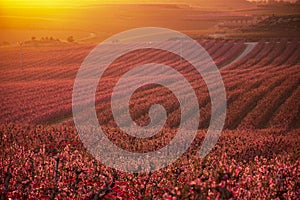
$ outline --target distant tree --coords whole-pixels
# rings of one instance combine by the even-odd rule
[[[35,41],[36,39],[35,35],[34,37],[33,35],[31,38],[32,41]]]
[[[75,41],[73,36],[69,36],[67,39],[67,40],[69,43],[73,43]]]

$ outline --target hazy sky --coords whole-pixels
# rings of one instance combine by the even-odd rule
[[[196,4],[200,2],[204,2],[208,4],[212,1],[208,0],[137,0],[139,1],[133,0],[1,0],[0,3],[0,7],[29,7],[33,6],[46,7],[54,6],[52,7],[63,6],[73,6],[80,5],[101,4],[122,3],[177,3],[175,2],[180,3],[192,4],[190,5]],[[284,0],[287,1],[297,1],[295,0]],[[257,0],[253,0],[251,1],[255,1]]]

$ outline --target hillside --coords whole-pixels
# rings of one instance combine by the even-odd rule
[[[299,142],[300,108],[299,104],[300,88],[300,44],[298,40],[261,40],[256,43],[247,43],[243,40],[203,40],[198,41],[209,53],[220,70],[227,94],[227,112],[224,128],[218,141],[210,153],[205,158],[199,157],[200,148],[210,126],[211,112],[210,96],[203,80],[188,62],[169,52],[152,49],[142,49],[130,52],[116,59],[104,73],[97,88],[95,96],[95,107],[98,120],[105,135],[114,145],[128,152],[140,153],[155,152],[165,147],[176,137],[181,117],[181,107],[171,91],[158,85],[151,84],[138,88],[129,100],[130,117],[126,117],[126,110],[121,106],[118,114],[123,124],[132,119],[137,125],[147,125],[150,120],[148,112],[151,105],[159,103],[165,108],[168,114],[165,126],[153,136],[145,139],[134,137],[118,127],[111,112],[111,98],[112,90],[122,74],[133,67],[144,63],[159,62],[170,66],[182,73],[195,92],[200,108],[199,130],[195,132],[195,137],[185,153],[171,164],[159,170],[153,171],[157,163],[168,162],[168,158],[178,152],[177,147],[168,149],[166,156],[138,159],[128,162],[126,155],[121,156],[108,145],[103,145],[101,138],[88,127],[83,134],[78,134],[72,115],[72,96],[75,77],[82,62],[95,46],[78,44],[37,46],[9,47],[0,47],[0,53],[5,59],[0,59],[0,96],[1,100],[0,125],[0,199],[138,199],[228,199],[232,198],[239,199],[297,199],[299,188],[299,164],[300,146]],[[188,113],[186,118],[183,136],[191,134],[189,123],[194,115],[194,104],[184,102],[183,107]],[[162,80],[172,80],[173,86],[181,94],[185,94],[186,89],[173,78],[163,73],[155,75]],[[123,85],[116,101],[120,102],[124,99],[122,94],[132,87],[139,80],[133,77],[128,84]],[[80,86],[79,106],[89,104],[86,100],[86,92],[91,85]],[[104,155],[108,155],[114,163],[120,161],[123,172],[105,164]],[[97,150],[97,160],[88,147],[104,147],[106,154]],[[90,119],[85,108],[82,112],[85,122],[89,123]],[[211,63],[207,59],[203,59],[200,64],[205,67],[210,67]],[[187,143],[186,138],[179,138],[179,145]],[[151,172],[138,173],[142,166]],[[133,167],[133,174],[126,171],[127,167]],[[222,112],[222,108],[218,105],[216,113]],[[111,51],[113,46],[107,45],[107,52]],[[136,129],[128,127],[129,131],[135,133]],[[214,94],[219,94],[217,89],[213,89]],[[81,137],[93,138],[86,140]],[[171,41],[168,45],[174,45]]]
[[[278,16],[274,15],[267,18],[255,25],[245,30],[262,31],[270,31],[280,32],[283,30],[290,32],[288,33],[295,32],[299,32],[300,30],[300,15],[294,15]]]
[[[225,1],[219,0],[209,0],[211,1],[203,0],[188,0],[190,1],[184,0],[174,0],[176,1],[169,0],[165,0],[164,3],[177,4],[183,4],[189,5],[193,7],[207,8],[220,9],[239,9],[253,7],[256,5],[246,0],[229,0]],[[153,0],[155,1],[151,1],[151,3],[158,3],[162,1],[157,0]]]
[[[227,40],[201,40],[200,43],[205,47],[221,70],[229,98],[228,103],[227,120],[224,127],[228,129],[245,128],[257,129],[277,127],[278,128],[290,129],[296,126],[299,113],[297,106],[291,103],[296,101],[297,93],[297,87],[299,83],[299,42],[283,40],[267,42],[263,40],[258,43],[243,57],[238,57],[251,45],[242,41]],[[65,123],[72,124],[71,101],[73,82],[80,64],[93,46],[89,45],[66,45],[68,46],[48,47],[23,47],[22,68],[19,59],[19,49],[13,47],[0,49],[7,59],[2,60],[0,80],[2,93],[2,111],[0,115],[2,123],[10,122],[42,124]],[[159,59],[175,67],[177,62],[177,58],[168,56],[159,52],[147,52],[152,56],[134,59],[117,60],[114,64],[119,70],[113,70],[104,79],[106,87],[96,95],[98,102],[103,102],[96,106],[99,112],[107,113],[101,117],[104,124],[109,125],[113,120],[110,114],[109,91],[122,72],[139,63],[148,62],[156,62],[155,59]],[[145,91],[141,90],[134,95],[132,110],[144,108],[135,114],[135,120],[145,123],[147,119],[147,108],[156,101],[165,102],[167,106],[172,98],[170,93],[155,87],[150,87]],[[210,117],[210,105],[207,91],[201,77],[197,80],[189,63],[183,62],[180,67],[189,79],[197,94],[202,94],[199,100],[202,111],[199,128],[207,128]],[[177,106],[171,108],[174,120],[168,126],[173,127],[178,123]],[[159,96],[149,96],[152,101],[144,102],[145,94],[150,92]],[[127,55],[133,59],[143,52]],[[291,116],[282,125],[281,121],[285,116]],[[203,65],[210,64],[203,60]],[[56,52],[65,52],[60,55]],[[45,98],[49,95],[53,98]],[[275,95],[277,99],[272,99]]]
[[[252,3],[246,0],[229,0],[225,1],[219,0],[210,0],[209,2],[205,0],[198,0],[193,2],[194,4],[200,7],[218,8],[229,9],[243,9],[247,8],[255,7],[255,4]]]
[[[235,34],[241,37],[260,38],[285,38],[285,37],[298,39],[300,38],[299,34],[300,28],[300,15],[272,15],[263,20],[256,24],[243,28],[239,31],[242,34]]]

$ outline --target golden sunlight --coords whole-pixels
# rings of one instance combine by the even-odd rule
[[[43,7],[56,6],[65,5],[69,2],[68,1],[56,0],[48,0],[44,1],[36,0],[3,0],[1,3],[3,7],[33,7],[31,6],[38,7]]]
[[[2,8],[3,7],[51,7],[70,6],[88,5],[95,4],[105,4],[124,3],[135,3],[135,1],[131,0],[43,0],[2,0],[0,4]]]

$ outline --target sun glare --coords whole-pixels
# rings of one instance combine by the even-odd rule
[[[53,0],[43,0],[45,1],[37,0],[4,0],[1,2],[2,6],[7,7],[41,7],[58,6],[65,5],[69,3],[71,3],[71,1]]]
[[[135,1],[127,0],[3,0],[0,2],[0,6],[3,7],[53,7],[66,6],[70,6],[96,4],[105,4],[124,3],[131,3]]]

